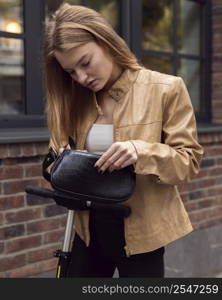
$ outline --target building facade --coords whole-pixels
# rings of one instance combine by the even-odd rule
[[[141,63],[148,68],[182,77],[186,83],[192,100],[197,120],[199,140],[205,151],[199,175],[190,183],[179,186],[183,201],[195,229],[193,233],[171,244],[166,246],[165,265],[165,277],[206,277],[219,276],[222,272],[222,257],[221,253],[222,239],[220,232],[222,228],[222,0],[216,0],[106,0],[70,1],[66,3],[86,5],[100,11],[126,41]],[[44,111],[44,90],[42,84],[41,57],[42,33],[44,22],[53,11],[64,1],[60,0],[0,0],[0,277],[26,277],[56,269],[57,260],[52,253],[62,245],[66,220],[66,209],[55,204],[53,200],[25,194],[25,186],[29,184],[48,188],[47,182],[42,177],[41,163],[48,148],[48,139]]]

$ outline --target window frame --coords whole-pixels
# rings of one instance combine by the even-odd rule
[[[36,57],[41,57],[41,49],[42,27],[44,15],[44,0],[33,1],[23,0],[21,2],[23,9],[23,26],[24,28],[23,33],[19,34],[11,33],[0,31],[0,37],[15,38],[23,41],[24,47],[24,81],[23,108],[24,114],[9,115],[5,114],[0,115],[0,128],[29,127],[40,127],[45,126],[45,119],[43,113],[43,90],[42,77],[40,63]],[[31,15],[30,11],[36,12]]]
[[[24,107],[24,114],[12,115],[0,115],[0,128],[8,128],[46,127],[46,122],[44,112],[44,102],[43,85],[41,67],[41,51],[43,27],[45,16],[45,0],[32,1],[28,0],[22,0],[23,8],[23,16],[24,32],[20,34],[8,33],[0,31],[0,37],[15,38],[22,39],[24,42]],[[212,5],[210,0],[186,0],[197,2],[204,6],[201,23],[201,49],[203,49],[200,79],[201,85],[201,101],[200,105],[201,113],[196,115],[198,122],[211,124],[211,69],[212,37],[211,30],[212,26],[211,13]],[[129,46],[140,62],[144,54],[148,54],[166,57],[174,57],[171,52],[142,49],[142,0],[120,0],[119,4],[120,10],[119,14],[120,34]],[[195,58],[192,56],[183,54],[179,54],[179,57],[188,58]],[[88,6],[89,1],[83,0],[82,5]],[[176,65],[174,65],[173,73],[176,75]],[[175,29],[176,22],[172,25]],[[31,13],[33,10],[35,13]]]
[[[149,49],[143,49],[141,44],[142,38],[141,34],[142,32],[142,5],[143,1],[141,0],[134,1],[130,0],[131,9],[130,10],[134,14],[131,20],[130,41],[130,45],[132,50],[137,56],[139,61],[141,62],[143,56],[147,54],[155,56],[170,58],[172,61],[172,74],[177,76],[177,61],[181,58],[196,60],[200,61],[200,113],[196,113],[197,122],[210,123],[212,118],[211,115],[211,58],[212,48],[211,30],[212,26],[211,13],[211,5],[212,5],[210,0],[185,0],[188,1],[196,2],[203,6],[201,17],[200,36],[200,49],[203,51],[198,55],[191,55],[179,53],[177,52],[176,33],[177,23],[178,21],[176,17],[176,7],[178,4],[178,0],[173,0],[173,47],[172,52],[166,51],[161,51]]]

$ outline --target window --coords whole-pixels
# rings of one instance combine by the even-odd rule
[[[210,73],[208,63],[209,59],[207,51],[209,41],[207,27],[208,25],[206,15],[209,8],[206,1],[178,0],[169,0],[149,1],[143,0],[142,7],[142,42],[141,56],[143,64],[148,68],[159,71],[180,76],[184,79],[189,91],[197,118],[201,121],[209,121],[210,117],[209,103],[209,93],[210,87],[206,75]]]
[[[40,66],[41,38],[41,21],[43,14],[41,5],[41,1],[15,0],[0,0],[0,127],[9,128],[7,127],[43,126],[43,97]]]
[[[118,33],[119,31],[119,1],[117,0],[90,0],[86,1],[82,0],[65,0],[67,1],[59,0],[55,1],[51,0],[46,0],[47,11],[49,15],[50,14],[58,8],[63,2],[73,5],[84,5],[91,8],[95,9],[95,10],[100,12],[112,26]]]
[[[44,20],[64,2],[91,7],[101,12],[114,28],[126,41],[141,62],[150,69],[181,76],[186,82],[198,120],[210,122],[210,72],[209,53],[211,42],[209,37],[210,19],[210,1],[206,0],[97,0],[40,0],[36,1],[24,0],[0,0],[0,128],[19,127],[45,127],[44,106],[44,94],[42,84],[41,62],[42,28]]]
[[[17,0],[11,1],[5,1],[0,1],[0,28],[1,32],[0,39],[0,87],[0,92],[1,104],[0,115],[7,114],[19,114],[24,113],[24,43],[24,35],[23,12],[23,8],[22,1]]]

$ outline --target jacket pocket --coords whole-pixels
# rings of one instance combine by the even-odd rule
[[[162,126],[162,122],[160,121],[155,121],[148,123],[144,124],[140,123],[141,124],[132,124],[119,127],[117,129],[119,137],[119,140],[123,141],[126,140],[133,140],[137,139],[153,143],[157,142],[161,142]]]

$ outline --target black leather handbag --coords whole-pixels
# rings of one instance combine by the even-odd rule
[[[136,178],[132,165],[112,172],[106,171],[103,173],[99,173],[97,168],[93,166],[101,156],[94,153],[80,151],[76,150],[76,146],[74,140],[69,136],[69,144],[72,149],[65,149],[61,154],[57,156],[54,151],[50,148],[49,152],[46,156],[43,162],[43,175],[51,184],[54,189],[74,198],[79,200],[100,202],[103,203],[107,201],[114,203],[117,203],[125,201],[131,196],[135,188]],[[54,162],[49,175],[46,170],[47,167],[53,163]]]

